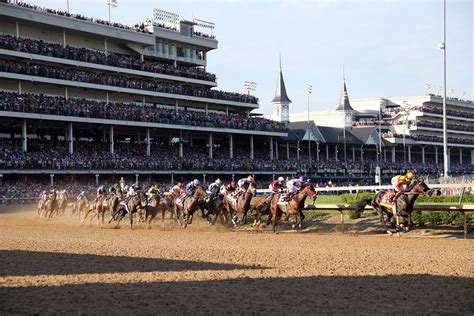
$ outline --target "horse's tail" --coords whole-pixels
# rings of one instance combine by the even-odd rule
[[[372,200],[370,199],[365,199],[360,202],[356,204],[355,205],[355,211],[360,212],[364,210],[367,205],[371,203]]]

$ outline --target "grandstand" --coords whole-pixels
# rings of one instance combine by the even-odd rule
[[[69,177],[89,182],[117,181],[123,176],[130,180],[172,182],[201,176],[204,181],[220,176],[228,179],[252,174],[265,181],[277,175],[313,175],[320,181],[347,181],[371,184],[379,167],[385,182],[395,174],[411,168],[420,174],[438,177],[442,171],[440,97],[432,95],[408,98],[350,100],[344,83],[339,104],[335,111],[310,112],[311,124],[307,123],[307,113],[290,113],[290,104],[281,69],[277,79],[276,92],[273,102],[274,114],[267,119],[250,114],[259,107],[259,100],[254,95],[217,90],[217,76],[206,71],[209,52],[218,49],[218,42],[212,32],[213,24],[200,20],[181,20],[177,14],[156,10],[151,18],[132,26],[12,1],[0,1],[0,180],[13,181],[18,179],[62,181]],[[474,109],[471,101],[448,99],[448,118],[452,174],[472,174],[474,161]],[[378,113],[384,114],[379,128]]]
[[[95,175],[98,182],[110,175],[119,177],[126,174],[141,180],[160,179],[171,182],[193,174],[209,178],[223,174],[234,177],[243,174],[259,174],[271,176],[276,173],[298,173],[297,163],[290,164],[275,159],[273,147],[279,137],[287,137],[287,130],[284,124],[257,117],[251,117],[250,112],[259,107],[257,98],[251,95],[217,90],[216,75],[206,71],[209,52],[218,48],[218,42],[211,32],[214,24],[200,20],[189,21],[180,19],[177,14],[155,10],[152,18],[137,24],[133,27],[48,8],[10,1],[0,1],[0,100],[1,142],[0,173],[6,180],[19,175],[49,175],[52,180],[63,175]]]

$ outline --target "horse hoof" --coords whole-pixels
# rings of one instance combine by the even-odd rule
[[[394,234],[390,231],[388,230],[386,231],[388,235],[392,236]]]

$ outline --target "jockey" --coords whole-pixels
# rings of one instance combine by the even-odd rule
[[[45,189],[40,195],[40,199],[42,199],[46,200],[48,197],[47,192]]]
[[[115,194],[116,190],[120,187],[119,186],[118,184],[116,184],[112,185],[109,189],[109,195],[111,195]]]
[[[210,184],[208,188],[208,192],[210,195],[210,200],[211,200],[216,197],[220,190],[221,184],[222,186],[222,182],[219,178],[214,181],[214,182]]]
[[[82,191],[78,194],[77,199],[78,200],[79,200],[85,195],[85,191]]]
[[[190,196],[194,195],[194,193],[197,187],[200,185],[200,181],[198,179],[194,179],[194,180],[190,182],[186,185],[185,190],[186,195]]]
[[[270,185],[269,184],[269,188],[273,194],[280,193],[285,187],[285,179],[282,177],[280,177],[276,180],[272,181]]]
[[[253,182],[254,179],[253,178],[250,174],[247,178],[243,178],[239,180],[238,180],[237,184],[238,186],[237,191],[237,195],[239,195],[244,192],[244,186],[247,185],[248,185]]]
[[[306,180],[307,179],[303,176],[301,176],[301,177],[289,180],[286,184],[288,191],[288,197],[290,197],[301,188],[301,186]]]
[[[182,188],[182,184],[183,183],[179,182],[177,184],[170,189],[170,194],[175,197],[177,197],[179,196],[183,189]]]
[[[158,193],[160,192],[160,191],[156,184],[152,186],[148,189],[147,194],[148,198],[152,198],[154,196]]]
[[[98,187],[97,190],[97,198],[100,198],[98,197],[106,193],[106,190],[104,185],[102,185]]]
[[[49,199],[54,200],[56,200],[57,194],[56,189],[53,188],[50,190]]]
[[[128,193],[128,197],[133,196],[137,193],[136,192],[141,190],[141,188],[138,183],[133,184],[130,188]]]
[[[411,182],[414,178],[414,176],[413,172],[409,171],[404,175],[398,175],[392,178],[391,183],[394,187],[394,190],[398,193],[396,194],[404,192],[410,186]]]

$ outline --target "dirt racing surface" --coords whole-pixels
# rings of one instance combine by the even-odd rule
[[[266,230],[258,232],[248,229],[233,229],[220,226],[210,227],[199,218],[184,231],[167,220],[164,227],[158,221],[149,231],[139,224],[133,232],[125,223],[118,229],[81,225],[68,214],[51,220],[38,219],[33,210],[1,208],[0,213],[0,315],[17,314],[132,314],[304,314],[392,314],[399,313],[422,314],[474,314],[474,239],[423,237],[419,235],[387,236],[379,229],[367,234],[343,234],[329,230],[317,229],[300,232],[274,234]]]

